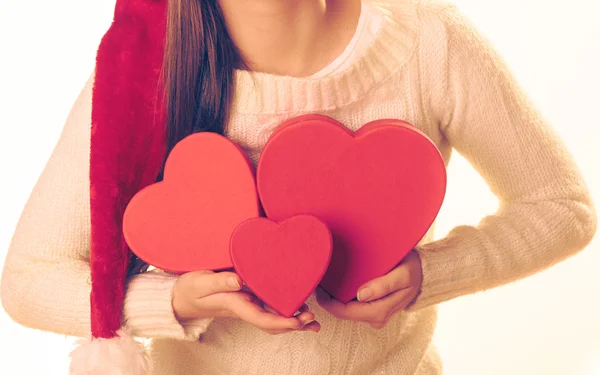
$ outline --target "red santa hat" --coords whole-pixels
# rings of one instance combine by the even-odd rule
[[[165,155],[166,143],[165,113],[160,78],[166,32],[167,0],[117,0],[113,22],[100,43],[97,54],[93,92],[90,163],[91,249],[90,257],[91,275],[91,326],[90,339],[82,340],[71,354],[70,374],[90,375],[144,374],[150,372],[150,363],[144,347],[122,330],[122,312],[126,280],[131,254],[122,232],[122,219],[126,206],[135,193],[156,180]]]

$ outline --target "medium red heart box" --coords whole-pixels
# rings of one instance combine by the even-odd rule
[[[259,216],[259,205],[255,184],[253,166],[242,150],[227,138],[214,133],[196,133],[185,138],[174,147],[166,162],[163,180],[144,188],[133,197],[126,209],[123,220],[123,232],[130,249],[144,261],[160,269],[179,274],[201,269],[220,270],[232,268],[229,248],[231,235],[236,227],[245,220]]]
[[[332,118],[319,115],[305,115],[288,120],[274,132],[263,149],[257,168],[257,189],[265,213],[271,220],[280,221],[301,214],[314,215],[328,226],[333,236],[333,251],[330,264],[321,284],[332,296],[343,302],[352,301],[361,285],[390,271],[418,244],[434,222],[444,198],[446,186],[446,171],[444,162],[436,146],[427,136],[407,122],[391,119],[373,121],[354,133]]]

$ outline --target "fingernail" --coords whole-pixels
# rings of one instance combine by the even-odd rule
[[[373,294],[372,290],[369,288],[363,288],[358,292],[357,297],[358,301],[359,301],[363,302],[368,300]]]
[[[309,327],[307,330],[307,331],[316,333],[320,332],[321,328],[322,327],[319,326],[315,327]]]
[[[310,320],[304,321],[303,323],[305,326],[310,324],[311,323],[312,323],[316,320],[312,319]]]
[[[237,278],[233,277],[229,277],[231,278],[228,278],[227,283],[230,287],[235,289],[239,289],[241,286]]]

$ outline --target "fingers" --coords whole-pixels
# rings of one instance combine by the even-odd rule
[[[317,291],[317,300],[321,307],[337,318],[344,320],[360,321],[369,323],[376,328],[380,328],[384,326],[394,314],[405,306],[412,298],[410,289],[402,289],[376,301],[364,303],[355,301],[344,304],[330,297],[326,292],[319,288]]]
[[[315,318],[314,314],[310,312],[308,305],[304,304],[304,305],[300,307],[294,317],[300,320],[303,325],[307,325],[314,322]],[[267,312],[278,316],[281,315],[269,306],[262,303],[257,304],[262,307]]]
[[[241,288],[241,280],[237,274],[230,272],[223,272],[215,273],[211,271],[195,271],[183,275],[180,277],[185,277],[190,279],[194,295],[197,298],[202,298],[214,294],[224,292],[239,291]]]
[[[356,302],[342,303],[336,300],[320,288],[318,288],[316,293],[317,301],[321,306],[324,309],[337,318],[345,320],[362,321],[371,321],[376,313],[377,313],[371,304],[362,303]]]
[[[314,321],[314,322],[308,324],[304,326],[301,330],[301,331],[318,332],[320,331],[321,327],[321,326],[318,322]]]
[[[397,291],[409,287],[410,277],[409,268],[401,264],[393,270],[387,274],[371,281],[362,286],[357,293],[357,299],[361,302],[365,302],[374,301],[385,297]]]
[[[315,317],[313,313],[311,312],[304,312],[300,314],[295,317],[301,322],[303,326],[307,325],[315,321]]]
[[[409,252],[399,265],[387,274],[379,278],[373,280],[367,283],[360,288],[357,294],[357,299],[361,302],[368,302],[377,300],[393,293],[399,290],[411,287],[420,286],[422,281],[422,267],[420,258],[417,252],[413,250]]]
[[[304,304],[300,307],[300,308],[298,312],[301,313],[310,311],[309,310],[309,309],[308,305]]]
[[[302,323],[304,326],[312,324],[315,320],[316,319],[315,315],[311,312],[310,311],[308,305],[304,304],[299,310],[299,312],[296,316]]]
[[[321,329],[321,324],[314,320],[314,318],[308,318],[305,320],[306,321],[302,320],[301,321],[303,325],[300,329],[293,330],[295,329],[275,330],[263,330],[266,332],[273,335],[287,333],[297,331],[319,332]]]
[[[245,293],[240,297],[241,293],[233,293],[239,298],[232,298],[228,301],[229,307],[236,316],[245,321],[270,334],[279,334],[297,331],[307,331],[318,332],[321,327],[319,323],[315,322],[315,317],[313,313],[308,310],[308,306],[305,305],[300,308],[300,313],[294,317],[288,318],[279,315],[275,313],[271,313],[261,306],[251,302],[253,295]]]
[[[251,302],[251,295],[244,293],[245,297],[241,298],[229,298],[228,307],[233,313],[241,319],[265,331],[280,331],[297,330],[302,328],[303,324],[297,317],[287,318],[268,312],[261,307]],[[236,293],[235,297],[242,294],[243,293]]]
[[[279,334],[298,330],[319,332],[320,326],[315,320],[314,314],[308,310],[308,306],[303,305],[294,317],[286,318],[274,312],[253,294],[244,290],[236,273],[226,272],[215,273],[211,271],[196,271],[184,274],[179,278],[185,278],[185,283],[196,298],[194,305],[196,310],[202,311],[211,316],[230,317],[241,319],[271,334]]]

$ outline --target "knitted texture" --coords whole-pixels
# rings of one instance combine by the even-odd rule
[[[156,374],[441,374],[441,363],[431,343],[436,323],[436,303],[509,283],[538,272],[578,252],[588,244],[596,230],[596,218],[588,190],[564,144],[529,101],[497,53],[455,7],[444,2],[415,1],[372,2],[386,17],[374,42],[350,68],[334,75],[314,80],[238,71],[227,135],[244,148],[255,162],[275,126],[293,116],[315,112],[333,117],[353,130],[370,121],[382,118],[400,118],[418,127],[435,142],[448,164],[453,148],[466,158],[483,177],[501,202],[499,211],[474,226],[458,226],[446,238],[433,242],[432,229],[417,248],[423,264],[423,285],[419,297],[408,310],[400,313],[383,329],[377,331],[366,324],[337,320],[318,307],[312,296],[308,302],[323,327],[321,333],[299,332],[272,337],[236,319],[201,320],[182,327],[174,317],[170,302],[175,276],[156,271],[134,277],[127,285],[123,311],[123,328],[135,336],[153,338],[150,353]],[[77,100],[60,139],[25,208],[9,250],[2,279],[2,301],[7,312],[22,325],[69,335],[86,336],[90,333],[89,280],[90,221],[88,184],[91,93],[91,79]]]
[[[166,1],[135,1],[119,0],[116,4],[114,21],[101,41],[96,58],[91,115],[90,175],[91,239],[90,259],[92,288],[90,297],[91,309],[91,333],[94,338],[112,338],[119,329],[127,271],[131,254],[122,233],[122,219],[127,204],[138,191],[155,181],[165,155],[164,106],[160,105],[159,78],[164,48],[163,43],[166,26]]]

